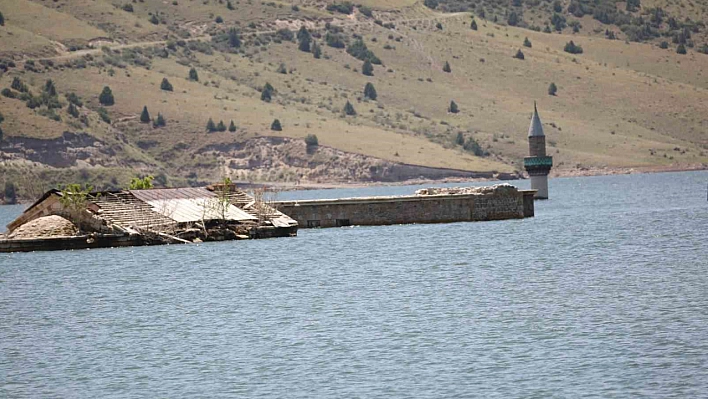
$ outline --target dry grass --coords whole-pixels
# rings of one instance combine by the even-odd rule
[[[89,128],[97,136],[115,140],[115,135],[124,134],[128,142],[126,152],[146,165],[155,163],[186,172],[190,164],[218,164],[218,158],[194,157],[193,153],[206,145],[240,141],[260,135],[278,135],[300,138],[316,133],[321,144],[398,162],[459,169],[508,171],[521,168],[520,160],[527,152],[526,132],[534,101],[538,101],[550,151],[559,167],[594,166],[624,167],[708,162],[706,129],[708,56],[690,50],[686,57],[648,45],[576,35],[548,34],[501,26],[478,20],[479,31],[469,30],[470,15],[443,17],[407,0],[382,7],[398,11],[379,15],[396,19],[440,18],[442,32],[435,27],[436,20],[398,22],[394,31],[367,22],[344,31],[362,35],[370,49],[383,60],[385,66],[376,66],[373,78],[360,73],[362,62],[340,50],[322,46],[325,56],[317,61],[311,54],[298,51],[295,43],[270,44],[261,48],[247,47],[244,54],[204,54],[193,52],[190,64],[199,70],[200,82],[187,81],[189,67],[176,62],[183,55],[152,59],[152,68],[111,68],[53,69],[40,74],[11,72],[0,80],[0,87],[8,87],[12,76],[21,75],[38,86],[51,76],[61,93],[75,90],[93,108],[98,107],[97,97],[104,85],[112,86],[117,104],[109,109],[117,129]],[[233,11],[216,2],[180,2],[178,7],[152,0],[135,4],[135,13],[126,13],[106,1],[48,2],[85,22],[97,18],[121,25],[120,34],[136,38],[166,31],[163,26],[140,22],[158,9],[172,22],[186,27],[209,27],[215,15],[222,15],[227,26],[252,22],[268,27],[276,20],[324,14],[322,3],[301,3],[301,12],[293,13],[288,3],[256,4]],[[7,119],[3,127],[8,136],[55,137],[68,127],[37,115],[17,101],[2,98],[0,104]],[[453,144],[458,131],[477,141],[494,156],[476,157]],[[160,111],[168,120],[168,127],[157,130],[135,122],[144,104],[154,117]],[[238,133],[207,133],[204,128],[209,117],[239,125]],[[54,29],[54,35],[70,35],[58,28],[31,27],[26,46],[43,46],[40,29]],[[260,101],[257,89],[269,81],[278,91],[270,104]],[[374,83],[379,96],[375,103],[360,100],[365,83]],[[562,52],[563,44],[572,39],[586,50],[580,56]],[[359,113],[356,117],[342,117],[341,110],[349,100]],[[164,76],[174,85],[174,92],[164,92],[159,87]],[[283,132],[273,132],[268,128],[275,117],[283,123]],[[137,150],[136,142],[152,141],[157,143],[146,151]],[[559,87],[558,96],[548,96],[547,87],[552,81]],[[460,113],[451,114],[446,111],[451,99],[459,105]],[[527,55],[523,61],[511,57],[520,48]],[[292,73],[282,74],[275,71],[282,62]],[[452,74],[441,71],[446,60],[452,65]],[[525,36],[533,42],[533,49],[521,46]],[[95,34],[93,26],[85,30],[85,39]],[[187,149],[172,149],[180,141]]]

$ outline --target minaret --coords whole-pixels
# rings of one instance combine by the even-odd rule
[[[546,155],[545,137],[540,119],[537,111],[536,104],[534,101],[534,112],[528,132],[529,148],[529,157],[524,157],[524,167],[531,179],[531,189],[537,190],[534,199],[548,199],[548,175],[552,166],[552,157]]]

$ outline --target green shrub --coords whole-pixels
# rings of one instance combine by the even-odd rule
[[[424,5],[429,8],[432,9],[436,9],[438,6],[439,5],[437,0],[424,0]]]
[[[217,131],[222,132],[226,131],[227,129],[226,125],[224,124],[223,120],[219,120],[221,121],[217,124],[216,129]]]
[[[514,54],[514,58],[521,60],[524,60],[525,58],[524,53],[519,49],[515,55]]]
[[[111,123],[111,119],[106,109],[102,107],[100,107],[97,112],[98,112],[99,116],[104,122],[109,124]]]
[[[191,68],[189,71],[189,80],[194,81],[199,81],[198,73],[197,72],[195,68]]]
[[[143,123],[148,123],[152,120],[151,119],[150,115],[146,106],[144,106],[140,116],[140,122]]]
[[[115,104],[114,95],[113,97],[112,91],[109,86],[105,86],[99,96],[99,103],[105,106],[111,106]]]
[[[18,78],[20,77],[14,77],[11,86],[11,88],[22,93],[24,93],[28,92],[28,87]]]
[[[337,12],[348,15],[352,13],[354,9],[354,5],[350,2],[346,1],[342,3],[336,3],[330,4],[326,7],[327,11],[333,12]]]
[[[0,14],[0,26],[4,26],[5,24],[5,20],[3,15],[1,11]]]
[[[319,145],[317,136],[313,134],[308,134],[305,139],[305,142],[308,147],[316,147]]]
[[[221,16],[217,16],[215,19],[215,23],[220,24],[224,22],[223,18]]]
[[[162,90],[167,91],[173,91],[173,85],[169,82],[167,78],[163,78],[163,79],[160,86]]]
[[[373,15],[371,8],[361,5],[363,6],[359,6],[359,12],[367,17],[371,18]]]
[[[83,107],[83,103],[81,99],[77,94],[73,92],[68,92],[70,93],[65,94],[65,99],[66,97],[67,101],[79,107]]]
[[[207,132],[213,132],[217,131],[216,126],[212,119],[213,118],[209,118],[206,127]]]
[[[133,12],[134,10],[133,5],[131,3],[127,3],[122,6],[122,9],[127,12]]]
[[[166,126],[166,122],[165,118],[160,114],[162,113],[158,113],[158,115],[156,119],[153,123],[153,127],[155,128],[162,127]]]
[[[347,47],[347,53],[351,55],[360,60],[364,61],[368,60],[373,64],[381,65],[381,60],[377,57],[369,50],[365,44],[362,39],[357,39],[354,43]]]
[[[320,59],[322,55],[322,51],[320,47],[317,42],[313,42],[312,46],[312,50],[313,56],[315,59]]]
[[[375,88],[373,84],[369,82],[365,85],[364,92],[364,97],[371,100],[376,100],[377,98],[377,93]]]
[[[530,40],[529,40],[527,36],[524,40],[523,44],[525,47],[532,48],[532,44]]]
[[[459,111],[458,105],[454,102],[456,101],[451,101],[450,106],[449,104],[448,112],[453,113],[458,113]]]
[[[339,34],[327,32],[325,36],[325,43],[329,46],[335,48],[345,48],[346,46],[342,38]]]
[[[663,41],[661,42],[659,47],[662,49],[668,49],[669,45],[667,41]]]
[[[470,26],[471,29],[475,31],[479,30],[478,29],[478,28],[477,24],[475,20],[472,20]]]
[[[570,42],[566,43],[565,48],[564,46],[564,51],[573,54],[579,54],[583,53],[583,50],[581,46],[577,45],[571,40]]]
[[[676,51],[677,53],[683,55],[687,54],[687,51],[685,46],[683,45],[685,44],[679,44]]]
[[[156,15],[153,14],[149,20],[152,24],[157,25],[160,23],[160,22]]]
[[[271,130],[276,131],[282,131],[282,127],[280,122],[278,119],[274,119],[274,120],[271,125]]]
[[[17,97],[17,96],[14,91],[13,91],[8,88],[4,88],[0,93],[1,94],[5,97],[13,99]]]
[[[373,75],[374,68],[372,64],[369,60],[366,60],[363,65],[362,68],[362,73],[367,76],[373,76],[374,74]]]
[[[557,92],[557,86],[553,82],[549,85],[548,90],[548,94],[552,96],[555,96]]]
[[[354,116],[357,114],[352,104],[348,101],[347,101],[344,107],[343,111],[345,115],[350,116]]]
[[[446,61],[442,69],[444,71],[442,72],[450,73],[451,71],[451,67],[449,63],[449,62]]]
[[[69,105],[67,111],[72,117],[77,118],[79,117],[79,112],[75,105],[73,103],[69,103]]]
[[[299,42],[298,49],[304,52],[311,52],[311,45],[312,39],[311,35],[304,25],[298,30],[297,38]]]
[[[235,132],[237,130],[236,125],[235,125],[233,120],[231,120],[229,125],[228,130],[230,132]]]

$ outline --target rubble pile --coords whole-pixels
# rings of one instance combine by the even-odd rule
[[[74,224],[68,220],[60,216],[53,215],[39,218],[26,223],[16,229],[8,235],[8,239],[52,238],[50,237],[68,237],[78,235],[78,230]]]

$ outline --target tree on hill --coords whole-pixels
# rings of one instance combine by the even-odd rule
[[[9,205],[16,204],[17,202],[16,188],[14,183],[10,181],[6,181],[5,183],[4,190],[4,203]]]
[[[272,97],[271,94],[271,90],[270,90],[266,87],[264,87],[261,93],[261,100],[265,102],[271,102]]]
[[[322,51],[320,46],[319,46],[317,42],[313,42],[312,46],[312,50],[313,56],[315,59],[320,59],[322,55]]]
[[[72,92],[65,94],[67,101],[75,105],[75,106],[82,107],[83,103],[81,99],[76,93]]]
[[[79,117],[79,112],[75,105],[73,103],[69,103],[69,105],[67,109],[67,111],[72,117],[77,118]]]
[[[459,111],[458,105],[454,102],[456,101],[451,101],[449,108],[448,107],[448,112],[453,113],[458,113]]]
[[[530,40],[529,40],[527,36],[524,40],[523,44],[525,47],[532,48],[532,44]]]
[[[199,81],[198,73],[197,72],[195,68],[191,68],[189,71],[189,80],[194,81]]]
[[[443,25],[439,22],[436,23],[436,28],[439,30],[443,30]]]
[[[368,60],[373,64],[381,65],[381,60],[371,52],[361,38],[359,38],[346,49],[347,53],[351,55],[360,60],[364,61]]]
[[[470,27],[472,30],[477,31],[478,29],[478,27],[476,21],[473,19],[471,22]]]
[[[514,26],[518,25],[519,21],[519,17],[517,13],[514,11],[512,11],[509,15],[507,21],[508,25],[513,26]]]
[[[217,130],[216,127],[215,123],[213,122],[212,118],[209,118],[206,127],[207,132],[214,132]]]
[[[1,11],[0,14],[0,26],[4,26],[5,24],[5,20],[3,15]]]
[[[557,86],[553,82],[549,85],[548,90],[548,94],[552,96],[555,96],[557,92]]]
[[[311,35],[305,26],[302,26],[297,34],[297,38],[299,42],[298,49],[304,52],[311,52],[311,45],[312,39]]]
[[[44,91],[48,96],[53,97],[57,96],[57,91],[54,82],[50,79],[48,80],[47,80],[45,84]]]
[[[577,45],[571,40],[570,42],[566,43],[565,48],[564,46],[564,51],[573,54],[579,54],[583,53],[583,50],[581,46]]]
[[[238,48],[241,46],[241,42],[239,33],[235,28],[231,28],[228,33],[228,42],[230,47],[234,48]]]
[[[231,120],[229,125],[228,130],[230,132],[235,132],[237,129],[235,125],[233,120]]]
[[[227,9],[230,10],[235,10],[235,8],[230,0],[227,0]]]
[[[374,68],[372,64],[369,60],[365,60],[363,65],[362,68],[362,74],[363,74],[367,76],[373,76],[373,74]]]
[[[451,68],[449,62],[446,61],[442,69],[444,72],[449,73],[451,72]]]
[[[319,145],[317,136],[313,134],[308,134],[305,139],[305,144],[306,142],[307,147],[316,147]]]
[[[12,82],[11,84],[11,88],[22,93],[24,93],[28,92],[28,87],[23,83],[19,77],[14,77]]]
[[[464,136],[462,132],[458,132],[455,141],[455,143],[460,146],[463,146],[465,141],[464,138]]]
[[[171,83],[169,82],[167,78],[163,78],[160,88],[165,91],[173,91],[173,87]]]
[[[145,105],[140,116],[140,122],[143,123],[148,123],[152,120],[151,119],[150,115],[146,106]]]
[[[99,103],[105,106],[111,106],[115,104],[115,102],[113,94],[110,88],[111,87],[105,86],[99,96]]]
[[[220,120],[216,127],[217,131],[222,132],[226,131],[227,129],[226,125],[224,124],[223,120]]]
[[[684,45],[685,44],[679,44],[676,51],[679,54],[683,55],[687,54],[687,51]]]
[[[278,119],[274,119],[274,120],[271,125],[271,130],[276,131],[282,131],[282,127],[280,122]]]
[[[435,9],[438,7],[438,0],[424,0],[424,5],[429,8],[434,10]]]
[[[519,49],[515,55],[514,54],[514,58],[521,60],[524,60],[525,58],[524,53]]]
[[[339,34],[335,34],[328,32],[327,32],[325,36],[325,43],[329,46],[335,48],[342,48],[346,47],[346,46],[342,38]]]
[[[636,12],[641,6],[641,1],[639,0],[627,0],[626,5],[626,10],[629,12]]]
[[[153,127],[155,128],[162,127],[166,126],[166,122],[165,118],[160,114],[162,113],[158,113],[158,115],[156,119],[153,123]]]
[[[354,116],[357,114],[352,104],[348,101],[347,101],[344,107],[343,112],[348,116]]]
[[[152,24],[157,25],[160,23],[160,22],[156,15],[154,13],[149,20]]]
[[[373,84],[369,82],[365,85],[364,92],[364,97],[371,100],[376,100],[377,98],[377,93],[375,88]]]

